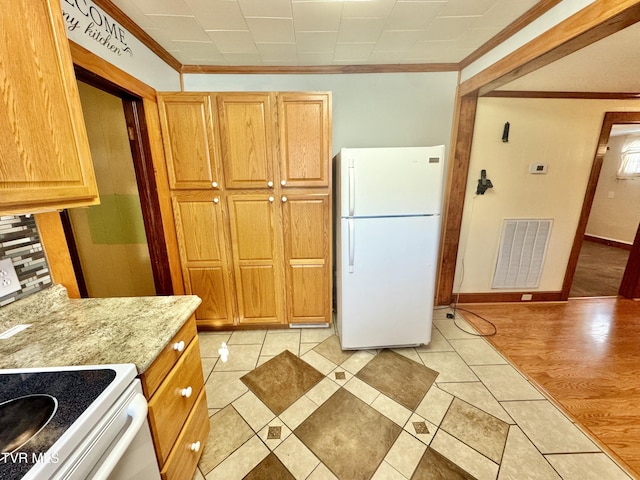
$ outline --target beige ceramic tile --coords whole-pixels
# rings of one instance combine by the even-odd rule
[[[356,377],[352,377],[344,386],[344,388],[366,403],[370,405],[380,393],[376,390],[365,383]]]
[[[229,354],[226,363],[219,359],[214,368],[214,371],[249,371],[255,369],[261,350],[261,345],[228,345]]]
[[[312,350],[299,357],[303,360],[315,368],[319,371],[324,375],[328,375],[337,365],[315,351]]]
[[[498,480],[521,480],[525,478],[529,480],[559,480],[561,478],[543,456],[516,425],[511,425],[500,468]]]
[[[438,427],[414,412],[404,426],[404,430],[422,442],[426,445],[429,445],[436,432]]]
[[[416,352],[425,352],[448,351],[454,351],[454,349],[451,345],[435,327],[432,331],[431,340],[429,344],[427,345],[416,347]]]
[[[275,418],[263,427],[258,434],[261,439],[272,451],[280,445],[292,432],[279,418]]]
[[[590,453],[586,454],[552,455],[545,455],[547,459],[560,474],[563,480],[631,480],[631,478],[607,456],[602,453]]]
[[[221,410],[220,408],[208,408],[208,416],[210,417],[217,413],[217,412]]]
[[[313,401],[316,405],[320,406],[340,388],[338,384],[337,384],[329,378],[325,378],[311,389],[310,391],[306,393],[306,396]]]
[[[233,402],[232,404],[236,411],[240,414],[253,430],[257,432],[275,417],[273,413],[253,392],[249,391]]]
[[[481,338],[477,338],[473,339],[453,339],[449,342],[468,365],[483,365],[506,364],[508,363],[487,341]]]
[[[323,341],[334,334],[334,330],[333,327],[324,327],[322,328],[317,328],[301,329],[301,343],[319,343]]]
[[[396,470],[388,463],[383,461],[373,476],[371,480],[407,480],[408,477],[403,476],[401,473]]]
[[[416,409],[415,412],[435,425],[439,425],[444,417],[454,397],[450,394],[442,390],[435,385],[427,392],[427,393],[422,401]]]
[[[287,439],[278,446],[274,452],[289,471],[293,474],[296,479],[306,479],[317,466],[320,462],[316,456],[294,435],[290,435]]]
[[[247,344],[262,344],[265,338],[266,334],[266,330],[248,330],[244,331],[234,331],[229,339],[227,343],[228,345]]]
[[[484,366],[474,366],[472,369],[482,382],[495,397],[498,401],[521,400],[529,400],[544,399],[545,397],[536,389],[514,368],[510,365],[486,365]]]
[[[219,356],[218,351],[221,347],[221,342],[228,342],[231,335],[231,332],[219,333],[212,333],[204,332],[198,334],[199,346],[201,357],[212,357],[216,358]]]
[[[203,374],[203,378],[205,382],[206,382],[218,359],[216,358],[209,358],[203,357],[205,358],[201,358],[202,364]]]
[[[275,356],[284,351],[284,350],[288,350],[292,353],[297,356],[299,353],[300,335],[299,331],[288,331],[281,332],[277,330],[267,332],[265,340],[262,347],[261,355]]]
[[[515,423],[500,404],[481,382],[462,382],[460,383],[444,383],[439,385],[439,388],[469,403],[509,424]]]
[[[496,480],[498,472],[498,465],[495,463],[442,430],[438,430],[431,443],[430,447],[450,460],[464,470],[475,477],[479,480]]]
[[[456,352],[421,352],[420,357],[422,358],[424,365],[439,373],[435,383],[459,382],[476,381],[479,380],[474,373]]]
[[[265,356],[261,355],[258,360],[256,366],[256,368],[260,366],[275,356]]]
[[[457,317],[454,325],[453,319],[434,319],[433,324],[447,340],[455,339],[474,338],[478,338],[472,333],[475,333],[474,328],[461,318]]]
[[[299,349],[299,356],[303,357],[302,356],[314,348],[319,344],[315,343],[301,343]]]
[[[592,441],[587,437],[565,416],[552,404],[546,400],[535,400],[533,401],[516,401],[502,402],[503,406],[527,436],[543,454],[552,453],[573,453],[596,452],[600,451]]]
[[[405,407],[396,402],[384,394],[380,393],[371,404],[371,406],[398,425],[404,427],[412,412]]]
[[[423,363],[415,348],[394,348],[396,349],[391,349],[395,352],[420,364],[424,364]]]
[[[262,442],[258,436],[254,436],[245,443],[206,476],[206,480],[221,480],[240,479],[245,476],[269,454],[269,450]]]
[[[291,430],[295,430],[305,419],[315,411],[319,406],[305,395],[303,395],[280,415],[279,417]]]
[[[218,372],[213,371],[210,375],[205,385],[208,408],[222,408],[229,404],[249,390],[240,379],[248,371]]]
[[[201,470],[206,475],[223,461],[245,442],[255,434],[249,426],[232,406],[227,406],[210,418],[210,430],[199,464]]]
[[[419,462],[427,447],[426,445],[405,431],[402,431],[392,447],[385,457],[385,461],[395,469],[407,478],[410,478]]]
[[[307,478],[307,480],[339,480],[323,463],[320,463]]]
[[[354,375],[360,370],[369,362],[374,358],[374,354],[367,351],[357,351],[348,359],[341,364],[341,367],[348,371]]]
[[[194,475],[192,478],[192,480],[205,480],[205,478],[199,468],[196,468]]]

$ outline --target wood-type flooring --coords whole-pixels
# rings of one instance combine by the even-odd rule
[[[617,296],[629,256],[631,251],[586,240],[582,244],[575,273],[570,291],[569,297]]]
[[[467,305],[460,306],[490,320],[497,328],[497,334],[486,338],[523,373],[549,393],[565,411],[593,434],[607,450],[623,462],[640,478],[640,301],[612,298],[572,299],[565,303]],[[475,316],[459,310],[458,312],[483,333],[488,333],[493,329]]]

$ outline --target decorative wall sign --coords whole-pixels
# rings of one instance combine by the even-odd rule
[[[74,32],[75,35],[81,34],[91,39],[109,51],[119,56],[128,55],[133,57],[133,49],[128,45],[127,40],[129,33],[119,24],[108,15],[104,11],[89,0],[61,0],[64,21],[68,32]]]

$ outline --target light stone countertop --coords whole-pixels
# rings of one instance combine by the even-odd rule
[[[0,339],[0,369],[38,367],[134,363],[139,373],[143,373],[202,302],[198,296],[170,296],[76,299],[69,299],[65,288],[58,284],[0,309],[0,334],[17,324],[32,324],[29,328],[5,340]]]

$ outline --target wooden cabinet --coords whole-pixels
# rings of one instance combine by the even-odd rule
[[[59,0],[31,0],[27,2],[4,2],[0,19],[0,86],[0,107],[4,113],[0,117],[0,213],[23,213],[98,203],[98,194],[81,106]]]
[[[234,324],[233,289],[229,264],[228,243],[225,233],[225,225],[224,206],[219,194],[206,192],[193,192],[173,195],[173,205],[177,236],[186,291],[202,298],[202,303],[195,312],[199,325],[213,327],[229,325]]]
[[[185,290],[202,298],[203,303],[195,313],[199,326],[213,328],[234,325],[280,325],[284,323],[331,323],[331,106],[329,93],[284,92],[232,93],[174,94],[166,96],[173,102],[198,96],[203,106],[208,101],[217,112],[217,128],[210,122],[208,127],[194,128],[192,121],[177,122],[172,129],[167,121],[162,124],[166,145],[176,145],[174,138],[190,138],[190,144],[206,144],[211,137],[219,147],[221,171],[218,192],[209,192],[180,190],[177,184],[171,183],[177,235],[180,248]],[[187,171],[206,170],[207,157],[193,152],[189,157]]]
[[[159,97],[158,102],[162,131],[169,133],[164,135],[165,153],[170,189],[201,189],[210,190],[219,188],[219,180],[216,144],[214,133],[214,118],[212,114],[212,100],[208,94],[165,94]]]
[[[193,315],[175,336],[147,370],[140,377],[145,395],[149,404],[149,424],[163,480],[179,480],[192,477],[206,441],[210,429],[207,408],[203,374],[195,322]]]

